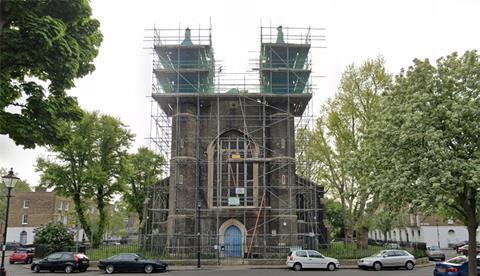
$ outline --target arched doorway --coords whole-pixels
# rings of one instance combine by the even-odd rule
[[[27,244],[27,233],[26,231],[22,231],[20,234],[20,243],[23,245]]]
[[[241,257],[242,255],[242,234],[240,230],[237,226],[233,225],[231,225],[225,230],[224,241],[225,253],[225,257]]]

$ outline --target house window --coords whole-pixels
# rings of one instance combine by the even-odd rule
[[[282,177],[282,184],[285,185],[286,183],[286,175],[283,174]]]
[[[64,211],[68,211],[69,209],[69,202],[64,202],[63,207]]]
[[[227,132],[220,136],[219,141],[214,141],[209,149],[209,186],[210,202],[211,206],[227,207],[232,206],[254,206],[258,205],[258,185],[257,181],[258,171],[258,163],[254,162],[253,158],[258,156],[255,144],[243,134],[238,131],[233,130]],[[221,150],[216,149],[218,144]]]
[[[27,214],[23,214],[22,217],[22,225],[24,225],[28,224],[28,215]]]
[[[28,209],[29,207],[29,200],[24,200],[23,203],[23,207],[24,209]]]
[[[58,210],[62,210],[63,208],[63,201],[59,201],[59,203]]]
[[[183,174],[179,175],[179,178],[178,183],[179,185],[183,185],[184,179]]]
[[[20,234],[20,243],[24,245],[27,244],[27,233],[26,231],[22,231]]]

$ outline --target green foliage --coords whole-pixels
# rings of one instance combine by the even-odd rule
[[[59,222],[50,222],[45,225],[39,227],[34,230],[35,234],[34,245],[48,246],[51,251],[60,250],[66,247],[74,245],[74,241],[73,234],[69,232],[66,226]]]
[[[41,180],[43,185],[50,188],[54,188],[55,192],[73,199],[77,216],[88,237],[93,237],[93,242],[96,246],[101,242],[108,220],[108,207],[113,195],[121,191],[122,186],[119,177],[124,174],[127,151],[134,136],[123,126],[119,120],[110,116],[93,113],[86,113],[81,121],[77,123],[63,126],[62,131],[70,137],[69,141],[62,145],[54,145],[49,147],[50,151],[57,154],[55,160],[41,158],[37,159],[37,170],[42,173]],[[99,213],[98,223],[95,228],[95,233],[92,232],[91,225],[86,217],[86,205],[94,202]]]
[[[60,130],[62,123],[79,119],[81,114],[76,99],[67,95],[66,91],[74,86],[74,79],[83,77],[94,70],[93,59],[97,56],[102,37],[99,28],[99,22],[91,17],[92,13],[88,0],[80,0],[62,1],[50,0],[32,1],[10,0],[0,2],[0,63],[2,68],[0,74],[0,86],[3,90],[0,94],[0,134],[8,135],[18,145],[22,145],[26,148],[33,148],[37,145],[57,144],[67,139]]]
[[[428,60],[415,60],[413,65],[399,74],[393,87],[382,99],[383,109],[372,139],[377,150],[376,161],[380,187],[384,201],[395,208],[395,203],[405,202],[422,211],[430,212],[438,208],[443,208],[466,224],[470,234],[471,249],[475,250],[475,232],[478,226],[478,202],[480,182],[480,57],[476,51],[467,51],[462,57],[455,53],[438,59],[436,65],[432,65]],[[473,258],[468,262],[474,267],[469,270],[475,272],[475,254],[470,254]]]
[[[325,214],[326,218],[329,223],[329,230],[332,238],[340,238],[344,237],[344,228],[343,211],[341,203],[333,199],[328,198],[324,198],[323,202],[324,206]]]
[[[6,207],[6,200],[7,190],[3,182],[1,183],[0,184],[0,221],[2,221],[5,219]],[[32,191],[30,186],[26,181],[19,179],[21,180],[18,180],[15,186],[12,191],[13,192],[30,192]],[[6,175],[7,175],[9,170],[5,168],[0,168],[0,177]]]
[[[383,58],[379,58],[372,60],[367,60],[359,66],[352,65],[348,66],[342,77],[339,90],[334,99],[330,100],[322,109],[320,117],[317,121],[315,131],[308,133],[300,133],[307,136],[308,145],[307,149],[310,159],[317,160],[317,164],[313,166],[315,173],[315,181],[325,186],[331,195],[342,204],[345,233],[346,240],[351,240],[354,229],[362,236],[366,236],[370,224],[369,214],[373,213],[378,203],[377,194],[370,184],[375,172],[370,146],[364,139],[371,133],[371,124],[378,115],[380,96],[391,83],[391,76],[385,71]],[[362,242],[362,246],[366,246],[366,237]]]
[[[147,148],[142,147],[138,149],[137,153],[129,155],[127,160],[125,173],[123,176],[123,181],[126,185],[124,190],[123,197],[133,211],[135,211],[138,215],[140,223],[143,221],[143,208],[146,196],[146,190],[148,186],[158,183],[161,179],[162,169],[165,164],[163,156],[157,154]]]

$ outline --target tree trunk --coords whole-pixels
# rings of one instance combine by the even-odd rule
[[[99,213],[99,218],[97,231],[93,238],[93,245],[94,247],[98,247],[101,243],[103,238],[103,233],[104,235],[105,231],[107,220],[107,213],[105,209],[105,203],[103,199],[97,198],[98,202],[97,201],[97,206]]]
[[[73,197],[75,208],[78,218],[82,228],[87,236],[88,237],[90,238],[91,236],[91,229],[87,221],[85,216],[84,211],[81,205],[81,199],[79,194],[74,194]]]
[[[137,208],[137,212],[139,221],[139,226],[142,224],[143,220],[143,208]]]
[[[388,231],[386,231],[382,234],[384,234],[384,238],[383,241],[384,239],[384,243],[385,245],[388,241],[387,237]]]
[[[471,208],[470,212],[467,212],[468,219],[467,223],[468,237],[468,275],[471,276],[477,276],[477,270],[476,272],[477,267],[476,252],[476,231],[478,227],[478,224],[476,218],[476,211],[475,213],[476,206],[470,206]]]
[[[361,226],[357,232],[357,242],[356,242],[358,250],[359,249],[367,249],[368,245],[368,228],[364,226]]]
[[[349,216],[347,212],[344,211],[344,228],[345,242],[352,242],[353,240],[353,229],[351,221]]]

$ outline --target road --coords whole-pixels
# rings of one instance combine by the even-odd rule
[[[239,267],[224,267],[217,269],[188,270],[182,271],[177,270],[164,273],[157,273],[158,276],[165,276],[169,275],[174,276],[191,276],[195,275],[212,276],[244,276],[247,274],[250,276],[283,276],[302,275],[341,276],[373,276],[398,276],[402,275],[419,276],[432,276],[433,266],[427,266],[429,267],[417,268],[411,271],[401,270],[372,271],[368,271],[353,269],[341,269],[333,272],[316,270],[295,272],[287,269],[247,269]],[[12,265],[8,264],[6,266],[7,272],[9,276],[33,276],[33,273],[23,265],[19,264]],[[106,275],[102,272],[93,270],[82,273],[74,273],[78,276],[93,276]],[[55,275],[53,276],[65,275],[61,272],[51,273],[47,272],[40,273],[41,276]],[[130,275],[129,273],[117,273],[123,276]],[[142,274],[130,274],[133,275],[144,275]]]

